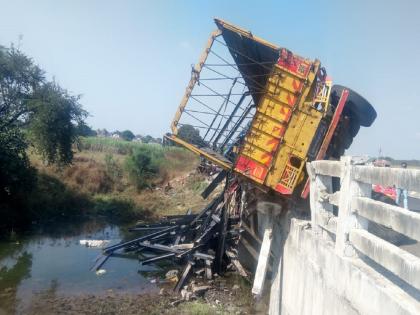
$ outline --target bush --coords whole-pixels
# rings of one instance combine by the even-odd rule
[[[152,146],[148,147],[144,146],[135,149],[131,155],[126,158],[125,163],[125,168],[128,174],[128,176],[133,185],[135,185],[138,190],[151,186],[152,181],[156,176],[159,172],[159,167],[162,162],[164,157],[163,150],[158,150]]]

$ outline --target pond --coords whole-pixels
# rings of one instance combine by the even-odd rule
[[[47,291],[52,291],[57,294],[64,295],[93,294],[99,294],[111,291],[118,292],[153,293],[159,290],[158,286],[150,281],[153,277],[167,270],[168,266],[160,265],[154,265],[140,266],[137,256],[133,255],[124,257],[111,257],[102,268],[106,271],[103,275],[98,275],[90,269],[101,252],[100,248],[87,247],[80,244],[80,240],[108,240],[110,245],[118,243],[123,239],[133,238],[138,235],[132,235],[126,228],[95,221],[75,225],[68,225],[64,228],[59,226],[47,230],[37,231],[26,237],[10,242],[0,242],[0,314],[6,313],[23,312],[30,304],[35,295]]]

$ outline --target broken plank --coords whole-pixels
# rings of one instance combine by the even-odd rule
[[[164,251],[171,252],[176,254],[181,253],[181,250],[179,249],[164,245],[158,244],[154,244],[147,242],[140,242],[139,245],[143,247]]]
[[[193,219],[197,217],[197,214],[186,214],[184,215],[166,215],[162,217],[161,221],[171,221],[183,219]]]
[[[226,206],[222,208],[222,210],[220,227],[218,245],[216,253],[215,266],[215,271],[218,273],[222,273],[222,268],[223,258],[225,251],[225,238],[226,240],[228,222],[229,212],[227,206]]]
[[[207,260],[213,260],[215,257],[212,255],[202,253],[198,252],[195,252],[193,255],[193,257],[202,259]]]
[[[129,231],[143,231],[160,230],[165,229],[172,226],[165,225],[164,226],[160,226],[144,227],[139,227],[129,228]]]
[[[222,170],[204,190],[201,195],[203,199],[206,199],[215,189],[223,180],[226,176],[228,171]]]
[[[182,275],[178,281],[174,289],[175,292],[178,293],[180,292],[189,276],[191,274],[192,268],[193,263],[190,260],[185,267],[183,271]]]
[[[268,261],[270,256],[270,252],[272,237],[272,222],[264,231],[263,241],[260,250],[257,267],[255,274],[254,281],[252,289],[252,293],[258,296],[261,296],[263,289],[268,265]]]
[[[213,236],[210,232],[214,229],[217,224],[215,221],[211,221],[209,226],[195,241],[195,243],[204,243]]]
[[[163,232],[174,230],[178,228],[178,226],[174,226],[170,227],[166,228],[168,229],[163,230],[153,233],[137,238],[132,240],[107,247],[103,250],[106,253],[111,253],[116,250],[141,242],[156,236]]]
[[[177,258],[181,258],[185,256],[190,254],[199,248],[200,248],[205,244],[201,244],[197,245],[190,249],[186,250],[185,251],[180,253],[176,255]]]
[[[204,216],[207,212],[208,211],[212,209],[219,203],[220,203],[223,198],[223,193],[221,193],[218,197],[214,198],[196,217],[190,224],[191,226],[195,224],[198,220]]]
[[[149,264],[155,262],[166,259],[171,258],[175,256],[175,253],[169,253],[161,255],[146,259],[142,260],[140,260],[140,263],[143,265]]]
[[[166,236],[168,237],[172,237],[174,236],[169,233],[171,232],[166,232],[159,234],[154,237],[153,237],[149,240],[156,240],[161,239],[161,238]]]
[[[221,221],[220,216],[216,215],[217,214],[212,214],[211,217],[216,223],[219,223]]]
[[[97,260],[95,264],[90,270],[92,271],[96,271],[101,268],[111,255],[112,254],[106,254],[108,255],[104,255],[98,259]]]
[[[171,246],[171,248],[177,249],[179,250],[190,249],[194,247],[194,243],[182,243],[184,244],[179,244]]]
[[[229,258],[233,265],[240,275],[246,278],[248,278],[248,274],[242,265],[239,261],[237,255],[235,254],[231,251],[230,250],[226,250],[226,254]]]
[[[198,215],[194,214],[192,215],[185,215],[169,216],[162,218],[160,222],[163,224],[189,224],[193,221],[197,222],[202,220],[202,217],[201,217],[196,220],[197,216]]]

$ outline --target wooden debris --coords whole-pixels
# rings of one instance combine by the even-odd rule
[[[195,257],[200,259],[209,260],[213,260],[215,257],[212,255],[202,253],[198,252],[196,252],[192,255]]]
[[[148,259],[142,260],[139,262],[143,265],[149,264],[155,262],[166,259],[171,258],[175,256],[175,253],[168,253],[170,254],[165,254],[158,256],[153,257]]]
[[[98,257],[95,264],[90,270],[92,271],[96,271],[100,269],[105,263],[111,255],[112,254],[109,254],[105,255],[101,255],[101,257]]]
[[[184,285],[186,281],[190,275],[192,270],[192,265],[193,265],[191,261],[189,261],[185,267],[180,279],[179,280],[174,290],[177,293],[179,293],[181,289]]]
[[[243,267],[241,263],[240,263],[236,254],[229,250],[226,250],[226,254],[230,259],[230,260],[240,275],[246,278],[248,278],[248,275],[246,271]]]
[[[127,247],[131,245],[135,245],[135,244],[146,240],[158,235],[164,231],[160,231],[158,232],[152,233],[145,236],[140,237],[130,241],[125,242],[115,245],[107,247],[104,250],[105,253],[112,253],[112,252],[122,248]],[[164,230],[165,232],[168,231],[173,230],[178,228],[178,226],[172,226],[174,227],[169,227]]]
[[[202,193],[201,196],[205,199],[209,196],[220,183],[226,178],[227,172],[228,171],[222,170],[215,178],[206,188]]]
[[[231,263],[240,274],[246,277],[247,273],[239,262],[236,255],[232,249],[226,250],[237,244],[243,230],[241,222],[240,208],[241,200],[240,187],[236,181],[229,183],[227,179],[227,188],[197,214],[192,214],[190,209],[183,215],[173,215],[162,218],[159,222],[138,224],[129,231],[136,232],[148,233],[147,234],[103,249],[103,254],[94,265],[94,270],[98,270],[106,261],[109,257],[120,255],[115,252],[119,251],[141,253],[145,252],[153,254],[140,260],[141,265],[150,264],[165,260],[173,260],[183,266],[183,270],[179,277],[173,278],[177,281],[174,291],[180,293],[188,283],[188,279],[192,274],[203,275],[209,282],[216,273],[223,273],[225,268]],[[195,297],[195,293],[202,293],[210,287],[202,286],[183,293],[190,298]]]
[[[227,232],[228,219],[228,215],[229,213],[227,208],[223,206],[222,211],[222,219],[220,225],[220,230],[218,240],[218,246],[216,254],[215,269],[217,273],[221,273],[222,271],[223,256],[225,251],[225,240]]]
[[[194,243],[183,243],[185,244],[181,244],[173,245],[172,248],[180,250],[187,249],[192,249],[194,247]]]

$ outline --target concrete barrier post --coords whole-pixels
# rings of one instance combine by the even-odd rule
[[[308,163],[307,168],[309,176],[310,182],[310,197],[311,219],[312,230],[317,234],[321,232],[318,220],[318,214],[325,211],[332,212],[333,210],[332,205],[328,203],[328,196],[332,191],[332,178],[329,176],[317,174],[314,166]]]
[[[338,218],[336,237],[336,243],[335,247],[337,254],[344,256],[354,256],[354,251],[349,241],[349,233],[351,229],[358,228],[368,229],[368,220],[356,216],[352,208],[352,199],[358,197],[371,197],[371,184],[362,183],[355,180],[354,177],[355,169],[352,163],[352,158],[349,156],[344,156],[340,159],[342,164],[341,171],[340,182],[341,186],[340,191]]]

